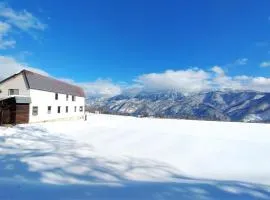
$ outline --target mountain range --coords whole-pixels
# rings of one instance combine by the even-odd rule
[[[140,92],[136,94],[123,94],[108,98],[89,97],[87,100],[87,109],[91,111],[97,111],[105,113],[136,116],[139,117],[154,117],[167,118],[188,119],[205,120],[228,121],[259,122],[270,122],[270,93],[266,93],[253,91],[239,91],[226,90],[222,91],[211,91],[188,94],[184,94],[180,92],[172,91],[150,92]]]

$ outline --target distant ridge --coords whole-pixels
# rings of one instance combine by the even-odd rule
[[[142,92],[132,95],[123,94],[110,98],[97,98],[89,97],[87,101],[88,109],[92,111],[98,111],[106,113],[135,116],[144,117],[155,117],[168,118],[187,119],[206,120],[229,121],[256,122],[270,122],[270,93],[266,93],[253,91],[241,91],[224,90],[220,91],[209,91],[185,95],[179,92],[174,91],[158,92]]]

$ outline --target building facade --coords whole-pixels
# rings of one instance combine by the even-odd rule
[[[66,119],[79,119],[84,117],[85,107],[85,96],[84,92],[80,87],[66,83],[62,81],[41,75],[27,70],[24,70],[0,82],[0,118],[2,122],[7,123],[10,121],[11,124],[50,121]],[[24,114],[28,112],[28,117]],[[24,113],[23,117],[20,113]],[[7,117],[11,118],[9,121]]]

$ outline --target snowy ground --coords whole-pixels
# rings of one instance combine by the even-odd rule
[[[0,200],[13,199],[96,199],[100,200],[113,199],[143,199],[147,200],[176,199],[270,199],[270,125],[262,124],[256,124],[209,122],[181,120],[147,119],[141,119],[130,117],[103,115],[89,115],[87,121],[58,122],[17,126],[12,128],[0,128]]]

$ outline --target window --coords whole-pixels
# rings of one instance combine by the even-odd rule
[[[75,105],[74,110],[75,113],[77,111],[77,107]]]
[[[68,106],[66,106],[66,113],[68,113]]]
[[[55,100],[58,100],[58,93],[55,93]]]
[[[76,99],[76,97],[74,96],[72,96],[72,101],[75,101]]]
[[[33,106],[32,110],[32,114],[33,116],[37,116],[38,114],[38,107],[37,106]]]
[[[9,96],[14,95],[19,95],[19,89],[9,89],[8,92]]]
[[[80,112],[83,112],[83,106],[80,106]]]
[[[57,111],[57,113],[61,113],[61,108],[62,107],[58,106]]]
[[[48,106],[48,108],[47,113],[50,114],[51,114],[51,106]]]
[[[66,97],[66,101],[70,100],[69,99],[69,95],[67,93]]]

